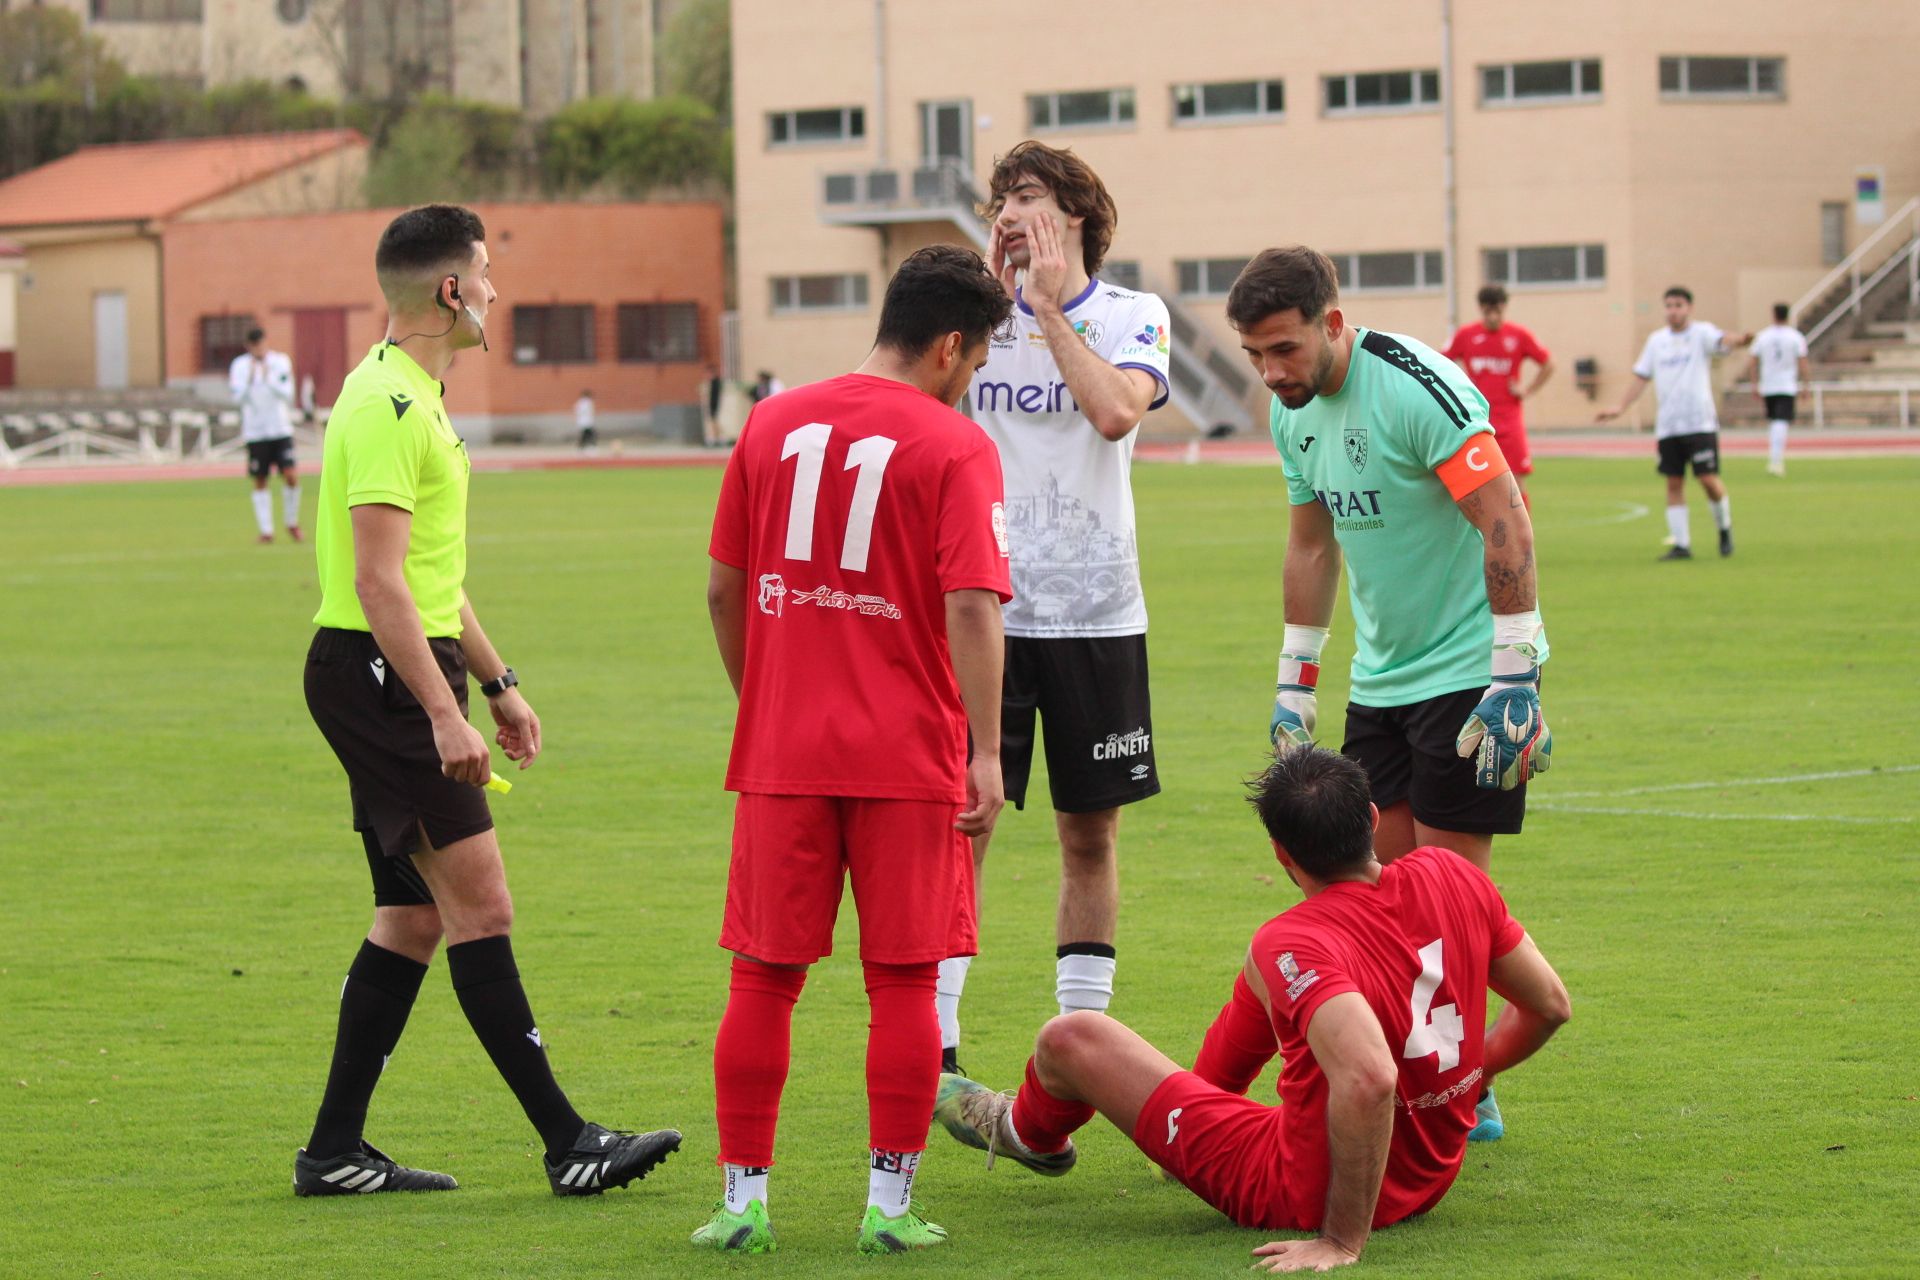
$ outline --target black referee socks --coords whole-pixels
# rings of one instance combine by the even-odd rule
[[[521,983],[508,936],[500,935],[449,946],[446,951],[452,985],[465,1016],[497,1069],[540,1134],[549,1161],[557,1161],[569,1151],[585,1124],[553,1077],[541,1038]]]
[[[364,940],[342,988],[336,1043],[325,1091],[306,1150],[311,1157],[325,1158],[359,1151],[369,1103],[386,1061],[398,1043],[428,966]]]

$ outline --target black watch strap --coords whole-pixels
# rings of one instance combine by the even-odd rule
[[[479,686],[483,695],[490,698],[498,696],[510,688],[515,687],[519,684],[519,680],[512,667],[507,667],[501,675],[492,680],[484,682]]]

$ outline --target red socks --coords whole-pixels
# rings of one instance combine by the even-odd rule
[[[805,970],[774,967],[736,956],[732,963],[730,997],[715,1040],[714,1063],[720,1162],[763,1168],[771,1166],[780,1098],[789,1070],[792,1013],[806,978]]]
[[[1059,1100],[1048,1093],[1040,1082],[1032,1057],[1026,1067],[1025,1082],[1017,1094],[1012,1111],[1013,1126],[1022,1143],[1035,1153],[1052,1153],[1063,1148],[1072,1133],[1090,1121],[1095,1114],[1095,1107],[1084,1102]]]
[[[932,961],[921,964],[897,965],[862,962],[871,1009],[866,1063],[871,1147],[887,1152],[908,1153],[925,1150],[938,1083],[941,1057],[940,1034],[935,1002],[938,964]]]

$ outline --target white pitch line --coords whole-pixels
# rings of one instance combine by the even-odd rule
[[[1909,816],[1877,817],[1816,815],[1812,814],[1739,814],[1602,806],[1548,804],[1530,804],[1532,810],[1591,815],[1669,818],[1711,821],[1800,822],[1872,825],[1911,824],[1915,819]]]
[[[1766,786],[1866,777],[1900,775],[1920,772],[1920,764],[1904,764],[1891,766],[1755,778],[1666,784],[1595,791],[1570,791],[1553,793],[1557,799],[1579,799]]]
[[[1646,517],[1650,514],[1650,508],[1646,505],[1635,503],[1622,503],[1623,511],[1617,515],[1591,522],[1599,525],[1622,524]]]

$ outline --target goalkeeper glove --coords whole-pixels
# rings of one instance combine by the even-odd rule
[[[1269,728],[1270,740],[1276,748],[1312,744],[1317,717],[1316,689],[1319,676],[1319,657],[1328,635],[1328,628],[1286,625],[1279,663],[1275,703]]]
[[[1496,616],[1491,683],[1455,738],[1458,756],[1476,758],[1476,785],[1483,789],[1513,790],[1551,766],[1552,737],[1543,717],[1538,691],[1538,651],[1532,640],[1540,628],[1537,610],[1521,614]]]

